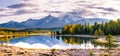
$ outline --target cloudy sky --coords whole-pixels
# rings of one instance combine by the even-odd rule
[[[120,18],[120,0],[0,0],[0,23],[9,22],[7,21],[13,20],[19,22],[27,20],[30,18],[36,19],[44,17],[50,14],[51,15],[56,16],[54,17],[58,17],[69,12],[78,12],[79,14],[79,16],[90,18],[93,17],[104,18],[116,20],[118,18]]]

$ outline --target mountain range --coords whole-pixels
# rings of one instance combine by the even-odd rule
[[[93,23],[97,21],[98,23],[102,23],[104,20],[104,22],[108,22],[109,20],[102,18],[85,18],[78,16],[65,15],[60,17],[56,17],[49,15],[45,17],[40,19],[35,20],[33,19],[29,19],[25,21],[21,22],[10,21],[6,23],[0,24],[0,27],[3,28],[49,28],[62,27],[67,24],[84,24],[86,21],[86,23],[95,24]]]

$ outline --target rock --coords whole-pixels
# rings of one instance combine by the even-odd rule
[[[9,53],[8,56],[13,56],[13,54],[11,53]]]
[[[47,54],[42,54],[39,56],[51,56],[53,55]]]
[[[24,53],[24,51],[21,51],[17,52],[17,55],[23,55]]]

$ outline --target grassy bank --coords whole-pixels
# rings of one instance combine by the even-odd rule
[[[106,49],[90,49],[92,50],[88,49],[33,49],[21,48],[13,46],[0,45],[0,56],[72,56],[70,55],[75,56],[89,56],[93,55],[96,56],[100,56],[104,55],[105,56],[105,55],[118,56],[120,55],[120,49],[114,49],[110,50]]]

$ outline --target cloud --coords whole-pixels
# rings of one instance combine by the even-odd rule
[[[18,8],[16,9],[26,7],[29,6],[27,7],[31,6],[29,7],[36,6],[28,3],[19,3],[21,4],[16,4],[8,6],[6,7],[11,8]]]
[[[90,6],[87,6],[88,8],[99,9],[107,11],[114,12],[119,11],[113,8],[109,8],[99,7]]]
[[[19,3],[21,4],[17,4],[8,6],[8,8],[18,8],[25,7],[27,5],[25,4]]]
[[[108,12],[97,12],[104,15],[105,15],[109,14],[110,16],[110,14],[113,15],[112,13]]]
[[[63,12],[57,11],[49,11],[45,10],[44,12],[51,13],[61,13]]]
[[[97,9],[101,9],[112,12],[113,11],[118,11],[112,8],[108,8],[100,7],[96,7]]]
[[[83,17],[94,17],[109,18],[107,19],[112,18],[116,18],[114,19],[120,18],[120,8],[119,10],[120,6],[119,8],[120,4],[120,1],[116,0],[106,0],[108,1],[102,0],[93,0],[95,1],[87,0],[19,0],[19,3],[10,5],[4,8],[0,8],[0,18],[11,20],[13,20],[13,19],[9,19],[10,18],[14,18],[14,21],[15,20],[21,22],[19,21],[23,21],[31,17],[32,18],[40,18],[46,16],[50,14],[57,17],[62,16],[60,15],[70,14],[75,16],[76,15]],[[20,19],[15,19],[18,18]]]
[[[0,11],[5,11],[7,9],[4,9],[0,8]]]
[[[29,10],[19,10],[15,12],[14,11],[14,15],[20,15],[25,14],[36,13],[36,12]]]

